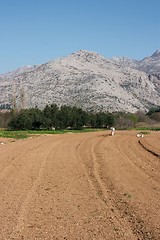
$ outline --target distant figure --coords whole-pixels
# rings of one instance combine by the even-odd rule
[[[115,134],[115,128],[113,127],[109,128],[111,129],[111,136],[114,136]]]
[[[139,138],[142,137],[143,139],[144,135],[142,134],[139,134],[135,135]]]

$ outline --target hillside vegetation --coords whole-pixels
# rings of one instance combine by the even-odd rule
[[[22,109],[18,111],[13,111],[8,112],[0,113],[0,128],[6,128],[12,130],[62,130],[69,129],[80,130],[86,128],[109,128],[114,125],[117,129],[130,129],[134,128],[147,129],[160,129],[160,107],[152,108],[146,113],[139,111],[135,113],[130,113],[118,112],[114,113],[104,112],[92,112],[92,113],[85,111],[80,108],[67,106],[66,105],[59,107],[55,104],[47,105],[43,110],[36,108],[26,109]]]

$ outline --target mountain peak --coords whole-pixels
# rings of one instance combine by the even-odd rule
[[[160,50],[156,50],[151,57],[153,58],[156,57],[160,57]]]
[[[104,57],[99,54],[95,52],[87,50],[80,50],[72,54],[79,57],[94,59],[98,57],[99,57],[103,58]]]

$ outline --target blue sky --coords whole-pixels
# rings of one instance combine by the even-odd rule
[[[65,56],[82,49],[96,52],[106,57],[120,56],[124,56],[136,59],[142,59],[146,56],[150,55],[158,49],[160,49],[160,0],[25,0],[0,0],[0,73],[4,73],[26,65],[31,65],[44,63],[57,58]]]

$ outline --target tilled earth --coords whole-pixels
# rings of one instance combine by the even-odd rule
[[[56,135],[42,136],[25,140],[14,141],[7,141],[0,139],[5,144],[0,144],[0,239],[4,240],[23,239],[28,240],[63,239],[74,240],[78,239],[93,240],[91,239],[100,240],[106,239],[111,240],[118,239],[122,240],[143,239],[160,240],[160,132],[153,132],[141,138],[136,138],[136,131],[117,131],[115,136],[111,137],[108,131],[104,132]]]

